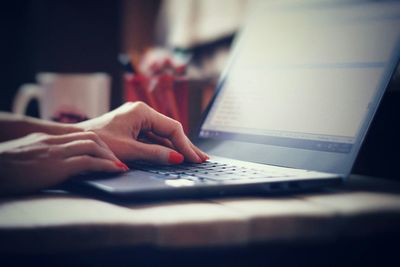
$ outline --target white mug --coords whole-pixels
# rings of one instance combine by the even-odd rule
[[[39,103],[39,112],[42,119],[64,122],[77,122],[99,116],[109,111],[110,107],[110,85],[111,79],[109,75],[104,73],[80,74],[39,73],[36,77],[38,84],[26,84],[21,86],[18,91],[13,104],[13,112],[19,114],[24,114],[29,103],[33,99],[37,99]]]

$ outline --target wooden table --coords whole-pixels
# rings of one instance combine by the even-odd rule
[[[91,198],[59,192],[49,192],[25,197],[0,199],[0,251],[4,254],[23,254],[36,255],[64,253],[69,254],[100,250],[105,251],[115,248],[137,248],[168,249],[176,251],[183,249],[214,249],[232,247],[246,247],[261,244],[283,244],[300,243],[331,244],[339,240],[368,240],[369,237],[395,235],[399,233],[400,219],[400,183],[392,181],[354,175],[342,186],[314,192],[259,197],[224,198],[146,203],[133,203],[118,205]]]

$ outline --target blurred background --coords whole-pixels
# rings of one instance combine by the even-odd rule
[[[112,107],[118,107],[123,101],[121,77],[123,70],[117,60],[118,54],[122,52],[137,58],[150,48],[155,46],[191,52],[193,62],[202,63],[201,68],[206,67],[208,77],[217,77],[224,64],[225,56],[234,35],[242,20],[246,1],[241,0],[225,1],[180,1],[144,0],[62,1],[45,0],[41,1],[17,0],[4,3],[1,16],[2,89],[0,110],[10,110],[12,101],[16,91],[21,84],[35,81],[35,74],[41,72],[79,73],[106,72],[112,76]],[[217,59],[216,67],[211,66],[210,60],[214,55]],[[190,72],[199,77],[204,77],[198,70]],[[30,110],[31,115],[37,115],[34,106]],[[224,9],[225,15],[221,17],[220,8]]]
[[[35,82],[35,75],[40,72],[79,73],[106,72],[112,77],[111,107],[114,108],[125,102],[123,77],[124,71],[117,59],[120,53],[127,53],[134,62],[140,62],[144,54],[155,47],[166,49],[185,56],[190,59],[186,75],[195,80],[201,81],[196,92],[191,95],[189,103],[192,110],[190,120],[193,128],[212,95],[216,81],[226,61],[233,38],[242,24],[246,11],[247,0],[114,0],[92,1],[63,0],[59,1],[43,0],[39,1],[16,0],[3,2],[0,16],[1,76],[0,111],[10,111],[13,99],[18,89],[22,84]],[[356,173],[393,178],[398,177],[395,169],[398,157],[400,133],[398,119],[400,99],[399,78],[392,82],[375,119],[354,169]],[[38,106],[33,100],[28,109],[28,115],[38,116]]]

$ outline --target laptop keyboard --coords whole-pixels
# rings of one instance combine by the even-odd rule
[[[166,179],[195,178],[202,180],[209,180],[213,181],[226,180],[255,179],[266,178],[289,177],[293,175],[291,174],[274,171],[267,171],[254,168],[250,168],[212,161],[209,161],[199,164],[186,163],[178,165],[169,166],[161,165],[152,165],[144,163],[135,164],[134,168],[157,174],[161,176],[165,176]]]

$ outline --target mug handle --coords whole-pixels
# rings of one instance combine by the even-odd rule
[[[12,111],[17,114],[25,114],[27,108],[30,101],[34,99],[35,99],[40,102],[41,100],[42,95],[42,91],[40,86],[36,84],[27,84],[23,85],[19,88],[14,100],[12,108]]]

